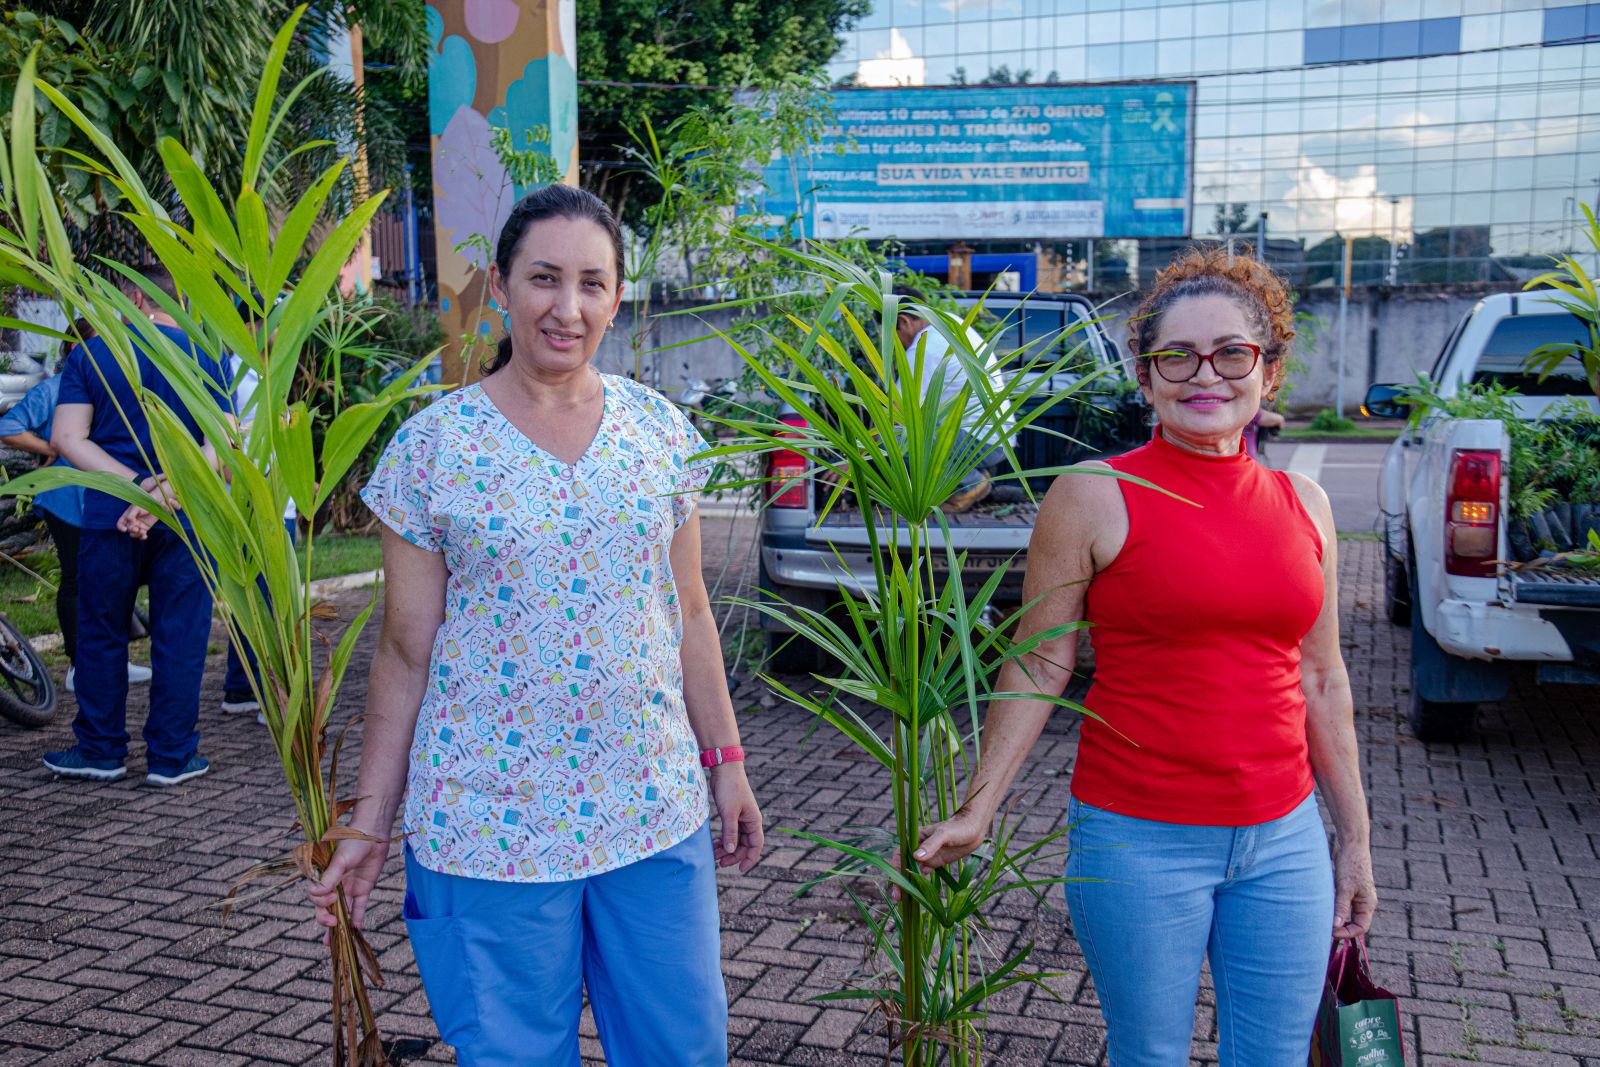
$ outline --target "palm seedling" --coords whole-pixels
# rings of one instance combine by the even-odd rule
[[[837,610],[818,611],[773,600],[739,602],[778,621],[838,665],[816,695],[766,678],[780,695],[840,731],[889,776],[893,825],[798,835],[838,855],[827,879],[841,879],[870,937],[871,976],[823,999],[869,1001],[888,1018],[890,1046],[909,1067],[945,1062],[966,1067],[981,1062],[983,1001],[1001,990],[1049,977],[1026,969],[1031,946],[1005,947],[986,919],[997,899],[1018,890],[1037,894],[1061,879],[1036,873],[1037,865],[1058,860],[1060,832],[1023,844],[1008,819],[986,845],[957,865],[928,874],[908,862],[923,826],[954,814],[978,755],[980,705],[1021,695],[992,691],[997,669],[1083,624],[1065,623],[1015,643],[1006,635],[1024,608],[992,624],[1006,572],[997,569],[973,592],[962,583],[964,552],[940,506],[990,452],[1003,451],[1012,470],[996,480],[1028,483],[1018,467],[1014,443],[1055,405],[1091,383],[1093,375],[1051,392],[1084,352],[1051,337],[1020,354],[1024,368],[997,385],[985,371],[1002,354],[968,332],[980,309],[961,317],[896,296],[889,273],[862,267],[820,245],[804,251],[762,243],[767,255],[786,257],[821,306],[812,318],[788,317],[803,339],[793,344],[773,330],[765,334],[766,353],[727,337],[765,388],[793,417],[720,418],[740,436],[708,456],[788,450],[808,458],[820,515],[840,506],[847,491],[862,511],[873,569],[870,583],[840,580]],[[929,321],[966,373],[966,385],[946,396],[947,366],[931,366],[922,343],[905,352],[893,328],[902,309]],[[873,905],[856,887],[860,878],[873,882],[896,902]],[[1058,696],[1061,708],[1084,709]]]
[[[259,83],[236,192],[225,200],[182,145],[167,137],[158,146],[176,201],[172,210],[151,195],[137,171],[104,132],[60,91],[36,78],[32,58],[23,67],[13,102],[9,143],[0,143],[0,281],[53,295],[70,317],[87,319],[111,349],[122,372],[137,384],[142,353],[174,387],[215,452],[214,458],[191,436],[176,412],[146,390],[136,389],[157,455],[146,459],[166,473],[179,507],[175,509],[114,474],[46,468],[9,483],[2,492],[21,496],[66,483],[77,483],[146,509],[186,541],[236,648],[252,647],[261,665],[255,685],[304,838],[286,857],[259,866],[245,877],[317,878],[338,840],[358,833],[338,823],[353,801],[337,797],[338,744],[328,744],[328,725],[345,669],[373,605],[360,612],[339,636],[316,625],[335,616],[330,605],[316,601],[309,584],[319,513],[388,413],[426,391],[413,387],[426,358],[363,402],[336,403],[318,449],[312,441],[313,411],[288,399],[309,339],[333,296],[341,269],[382,200],[381,195],[357,205],[342,219],[327,219],[327,204],[346,162],[331,165],[294,204],[270,203],[260,192],[273,184],[268,151],[288,109],[310,79],[279,94],[280,73],[302,9],[277,33]],[[36,140],[39,97],[82,130],[99,154],[73,153],[74,163],[120,192],[125,216],[171,273],[184,300],[176,303],[123,264],[102,260],[102,266],[141,285],[203,350],[224,362],[230,353],[258,377],[245,433],[191,354],[160,334],[128,325],[143,318],[114,283],[74,262],[59,203],[54,199]],[[333,1053],[336,1067],[387,1063],[367,989],[382,982],[374,954],[341,906],[328,942],[332,972]],[[311,530],[302,568],[280,518],[292,498]]]

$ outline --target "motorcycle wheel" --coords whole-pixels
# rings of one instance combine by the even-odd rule
[[[42,660],[29,641],[8,618],[0,614],[0,715],[24,727],[37,728],[46,725],[54,715],[57,707],[57,695],[54,682]]]

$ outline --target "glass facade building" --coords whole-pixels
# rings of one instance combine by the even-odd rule
[[[1264,211],[1271,258],[1303,284],[1332,283],[1347,240],[1352,243],[1356,283],[1515,282],[1544,269],[1550,252],[1585,248],[1581,205],[1600,201],[1600,4],[1558,0],[1094,0],[881,0],[848,34],[830,69],[841,84],[892,85],[1190,80],[1195,83],[1192,235],[1195,239],[1232,231],[1254,240]],[[1119,253],[1149,264],[1171,253],[1158,241]]]

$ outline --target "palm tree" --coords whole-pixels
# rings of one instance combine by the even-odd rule
[[[34,44],[44,44],[40,71],[80,97],[160,201],[178,208],[158,146],[164,136],[186,144],[205,176],[227,195],[226,178],[239,175],[256,84],[275,31],[299,5],[281,0],[24,0],[0,22],[0,70],[17,70]],[[400,116],[391,112],[395,94],[363,95],[352,82],[329,76],[311,80],[289,109],[267,152],[267,202],[294,203],[332,162],[355,147],[361,130],[370,187],[383,188],[403,179],[405,158]],[[424,0],[311,0],[284,63],[285,89],[328,64],[330,43],[339,30],[360,26],[370,53],[381,55],[383,74],[414,90],[425,83],[428,49]],[[121,200],[113,185],[73,169],[72,151],[86,151],[81,134],[42,102],[41,142],[60,151],[53,163],[70,219],[81,231],[80,251],[128,252],[126,237],[108,214]],[[346,210],[357,196],[356,178],[347,174],[328,202],[330,211]]]

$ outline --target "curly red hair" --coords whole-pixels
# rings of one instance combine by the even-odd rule
[[[1281,276],[1255,258],[1249,244],[1235,241],[1230,252],[1227,244],[1192,246],[1157,273],[1153,286],[1144,296],[1130,322],[1128,344],[1134,357],[1146,355],[1158,335],[1163,317],[1172,306],[1183,298],[1221,294],[1234,299],[1246,314],[1265,362],[1269,389],[1274,391],[1282,376],[1282,360],[1289,352],[1296,333],[1293,324],[1293,309],[1289,291]],[[1146,375],[1142,363],[1138,372],[1142,381]]]

